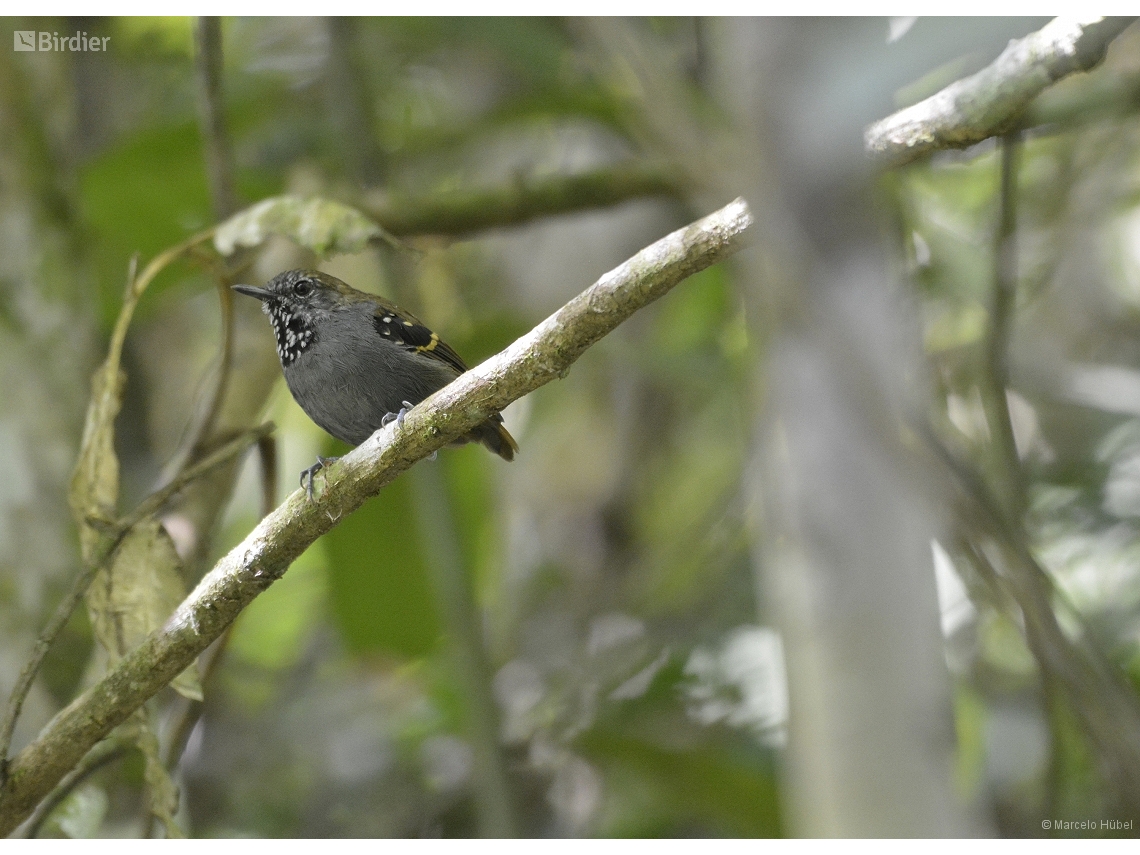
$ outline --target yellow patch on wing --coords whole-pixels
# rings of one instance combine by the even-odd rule
[[[431,341],[426,345],[416,347],[417,352],[428,352],[434,350],[440,340],[437,334],[433,333],[431,335]]]

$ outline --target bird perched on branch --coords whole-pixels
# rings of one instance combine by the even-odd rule
[[[271,322],[284,375],[294,399],[312,420],[331,435],[355,447],[392,419],[402,419],[403,413],[468,370],[460,356],[417,318],[382,298],[354,289],[336,277],[312,270],[291,270],[278,275],[264,288],[235,284],[234,291],[259,299]],[[455,443],[479,442],[508,462],[519,449],[497,413]],[[317,464],[301,473],[301,484],[312,498],[312,477],[335,458],[318,458]]]

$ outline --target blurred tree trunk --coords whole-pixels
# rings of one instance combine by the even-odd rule
[[[954,736],[949,676],[943,654],[930,545],[940,526],[931,500],[939,490],[921,482],[905,421],[926,406],[918,317],[887,270],[881,232],[874,224],[869,169],[846,149],[859,145],[842,117],[823,110],[812,117],[825,161],[810,169],[783,161],[771,143],[774,128],[796,123],[797,102],[765,83],[787,74],[790,63],[807,80],[832,72],[833,51],[820,23],[751,21],[715,21],[709,28],[721,49],[709,53],[725,60],[713,73],[717,95],[734,120],[754,168],[733,177],[750,184],[749,198],[767,211],[768,239],[759,251],[744,257],[752,332],[760,354],[754,497],[760,524],[755,552],[764,612],[784,635],[790,694],[789,742],[785,756],[785,816],[793,836],[960,836],[972,830],[951,784]],[[877,56],[873,43],[863,45],[865,59]]]
[[[56,53],[18,53],[0,51],[0,258],[0,365],[0,447],[4,454],[4,475],[0,479],[0,579],[6,580],[0,598],[12,598],[15,606],[6,613],[23,617],[0,630],[0,695],[6,699],[46,612],[54,606],[54,586],[65,584],[78,569],[72,547],[74,537],[66,502],[66,488],[80,435],[93,364],[94,291],[84,257],[74,200],[74,101],[67,55]],[[56,711],[41,686],[31,695],[14,741],[18,747]]]
[[[944,663],[931,550],[938,523],[902,442],[905,416],[924,407],[918,319],[888,277],[867,188],[872,177],[862,156],[860,134],[843,125],[852,116],[812,115],[821,161],[811,166],[783,161],[773,142],[801,104],[787,94],[798,76],[811,80],[835,71],[826,32],[816,23],[716,19],[695,34],[713,41],[697,76],[626,23],[592,22],[588,30],[612,77],[635,73],[640,111],[634,128],[654,154],[672,160],[691,181],[695,208],[741,192],[755,207],[759,245],[739,258],[757,364],[755,475],[756,560],[761,619],[774,621],[784,637],[790,693],[790,739],[785,756],[787,829],[791,836],[961,836],[970,829],[952,789],[953,721],[948,672]],[[729,122],[712,135],[693,82],[704,83]],[[875,57],[873,45],[862,45],[862,57]]]
[[[883,265],[859,258],[859,247],[852,245],[845,265],[809,284],[809,322],[785,326],[772,346],[766,368],[772,392],[758,450],[759,501],[765,507],[764,546],[758,558],[764,584],[772,595],[771,611],[784,637],[790,684],[790,739],[786,757],[788,816],[794,834],[813,836],[960,836],[968,831],[950,784],[954,739],[948,675],[943,657],[930,545],[937,522],[901,440],[900,416],[909,409],[904,366],[915,365],[915,350],[898,331],[915,328],[915,320],[891,291]]]

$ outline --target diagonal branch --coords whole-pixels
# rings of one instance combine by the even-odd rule
[[[316,503],[306,501],[303,491],[296,491],[208,573],[162,628],[125,656],[107,676],[57,715],[33,742],[14,758],[0,793],[0,835],[8,835],[96,743],[183,670],[201,652],[316,539],[416,462],[472,429],[520,397],[565,374],[582,353],[638,310],[659,298],[686,277],[732,255],[744,245],[743,234],[753,222],[747,203],[739,198],[726,207],[658,241],[607,274],[505,350],[470,371],[411,410],[403,421],[382,429],[328,470],[326,490]]]
[[[866,152],[892,166],[902,165],[944,148],[964,148],[1016,128],[1024,111],[1039,94],[1057,80],[1077,71],[1087,71],[1102,62],[1110,42],[1136,18],[1058,18],[1038,31],[1018,40],[1013,40],[993,63],[975,74],[955,82],[925,100],[897,112],[865,129],[864,139]]]

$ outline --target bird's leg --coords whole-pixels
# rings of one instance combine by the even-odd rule
[[[318,455],[316,464],[304,470],[300,474],[300,485],[306,492],[309,501],[313,503],[314,499],[313,479],[315,475],[323,470],[326,466],[339,460],[339,457],[322,457]]]
[[[402,401],[402,407],[398,413],[388,413],[383,416],[381,422],[381,427],[385,427],[393,421],[396,421],[398,425],[402,427],[407,411],[415,405],[408,401]],[[437,456],[437,452],[434,452],[426,459],[434,461]]]
[[[402,407],[398,413],[388,413],[381,419],[381,427],[386,426],[394,420],[402,427],[407,411],[415,405],[408,401],[402,401]],[[437,456],[437,452],[433,452],[427,459],[434,461]]]
[[[397,424],[402,427],[407,411],[415,406],[410,401],[402,401],[403,406],[397,415]]]

